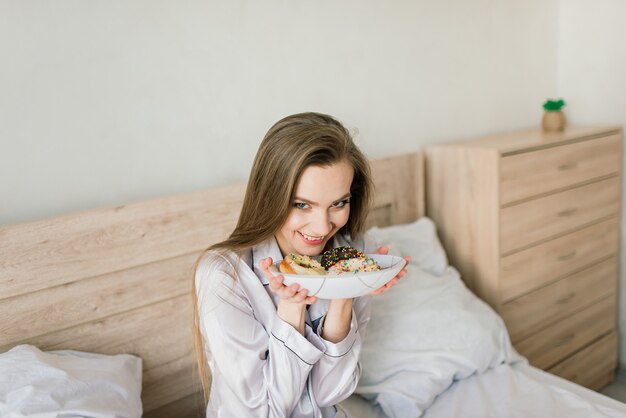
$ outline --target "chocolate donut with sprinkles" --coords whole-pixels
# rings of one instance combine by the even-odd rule
[[[333,265],[343,260],[346,260],[354,258],[362,258],[366,256],[363,253],[352,247],[348,246],[342,246],[329,250],[325,251],[322,256],[321,261],[322,266],[327,270]]]

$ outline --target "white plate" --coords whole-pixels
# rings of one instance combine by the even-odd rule
[[[374,259],[381,268],[379,271],[360,273],[347,273],[340,275],[327,275],[323,276],[315,275],[302,275],[281,273],[278,267],[280,261],[277,262],[268,269],[275,275],[282,275],[284,278],[284,285],[290,285],[297,282],[303,288],[309,289],[308,295],[317,297],[321,299],[337,299],[352,298],[362,296],[372,292],[385,284],[395,277],[402,269],[407,262],[404,258],[390,255],[368,254],[366,256]]]

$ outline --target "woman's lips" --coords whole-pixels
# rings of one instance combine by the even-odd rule
[[[300,235],[304,243],[308,245],[315,246],[322,244],[324,241],[324,236],[320,237],[312,236],[299,232]]]

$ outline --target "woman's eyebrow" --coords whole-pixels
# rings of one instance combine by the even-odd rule
[[[311,205],[318,205],[318,203],[313,201],[296,196],[295,198],[294,196],[294,200],[300,201]],[[332,202],[334,203],[339,202],[339,201],[344,200],[351,197],[351,193],[347,192],[349,193],[347,193],[338,199]]]

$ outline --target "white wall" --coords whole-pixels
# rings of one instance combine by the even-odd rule
[[[573,123],[581,124],[590,123],[603,123],[619,125],[626,128],[626,41],[626,2],[619,0],[560,0],[559,32],[558,93],[568,102],[565,109],[568,119]],[[626,367],[626,288],[626,270],[624,263],[626,256],[626,195],[623,188],[621,238],[621,260],[618,310],[620,335],[620,358],[621,368]],[[626,167],[626,159],[622,166]]]
[[[558,0],[534,0],[358,1],[239,0],[221,1],[0,0],[0,224],[14,223],[173,193],[193,190],[246,179],[260,139],[273,122],[289,114],[312,109],[333,114],[357,131],[356,139],[368,156],[379,157],[415,150],[428,143],[536,126],[540,122],[543,101],[557,93]],[[578,108],[572,99],[570,110]]]

